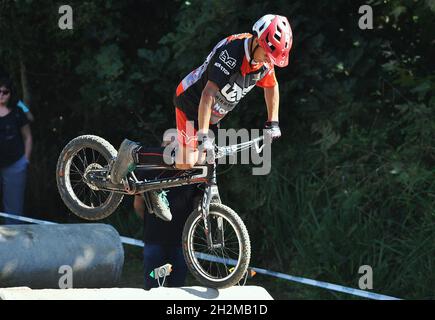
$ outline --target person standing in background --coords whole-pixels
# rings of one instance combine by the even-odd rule
[[[32,136],[28,118],[23,111],[18,105],[12,82],[5,77],[0,80],[0,184],[3,196],[2,203],[2,209],[7,213],[18,215],[23,215],[24,198],[27,172],[27,168],[30,162],[32,147]],[[5,224],[15,224],[19,222],[14,220],[6,219]]]
[[[137,215],[144,220],[144,289],[148,290],[159,286],[159,282],[149,275],[154,269],[169,263],[171,264],[173,270],[164,283],[169,287],[180,287],[184,286],[187,273],[187,266],[184,259],[182,247],[182,234],[185,222],[194,209],[201,197],[202,193],[197,185],[185,185],[172,188],[166,191],[167,195],[168,204],[173,215],[172,222],[165,221],[158,217],[148,213],[142,195],[135,195],[134,202],[134,209]],[[139,179],[145,178],[139,173],[137,175]]]
[[[169,189],[167,196],[172,214],[174,219],[170,222],[162,220],[153,215],[145,213],[146,209],[141,195],[135,195],[134,207],[137,214],[144,218],[145,225],[144,226],[144,288],[148,290],[159,286],[157,281],[149,275],[153,270],[165,264],[170,263],[173,270],[167,278],[165,282],[168,287],[183,287],[187,273],[187,266],[184,259],[182,247],[182,234],[184,225],[188,217],[194,209],[195,204],[199,199],[201,193],[197,185],[187,185]]]

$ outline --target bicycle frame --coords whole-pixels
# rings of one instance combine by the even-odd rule
[[[161,170],[178,172],[180,175],[171,178],[155,179],[150,181],[142,180],[138,180],[133,172],[128,174],[123,180],[123,184],[113,184],[107,177],[107,169],[98,169],[92,170],[86,174],[84,178],[87,183],[101,190],[132,195],[135,194],[144,194],[149,191],[176,187],[184,185],[197,184],[203,184],[205,187],[202,199],[198,205],[198,209],[204,221],[205,231],[209,247],[214,248],[219,247],[221,244],[213,244],[211,233],[208,231],[211,229],[208,217],[210,204],[213,201],[221,203],[217,185],[216,172],[216,160],[223,157],[232,155],[255,146],[258,153],[263,149],[259,147],[259,143],[265,139],[263,135],[258,138],[238,144],[221,147],[215,146],[215,150],[211,150],[212,153],[210,158],[215,160],[213,162],[202,165],[195,166],[189,170],[180,170],[170,166],[152,165],[138,165],[135,170]],[[147,207],[150,208],[149,199],[144,196]],[[224,240],[222,235],[221,243]]]

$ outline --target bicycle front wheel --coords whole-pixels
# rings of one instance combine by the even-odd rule
[[[230,287],[238,283],[243,277],[247,271],[251,254],[249,234],[241,218],[231,209],[224,205],[216,203],[211,203],[209,213],[210,227],[209,231],[212,237],[213,245],[209,246],[204,224],[204,220],[197,209],[192,213],[187,220],[183,232],[183,252],[188,268],[197,280],[206,287],[217,288],[225,288]]]

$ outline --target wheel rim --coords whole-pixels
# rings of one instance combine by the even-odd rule
[[[92,209],[102,206],[110,200],[112,193],[107,191],[93,189],[90,184],[85,181],[84,176],[91,170],[103,170],[104,166],[107,166],[109,160],[103,154],[96,150],[88,147],[77,150],[66,162],[64,175],[66,188],[71,198],[81,206],[87,209]]]
[[[223,282],[229,279],[237,272],[240,267],[242,256],[242,236],[232,221],[219,212],[210,212],[209,217],[211,221],[211,231],[214,243],[222,229],[224,232],[224,240],[225,246],[218,248],[208,248],[202,216],[196,217],[189,230],[188,237],[188,252],[190,259],[193,263],[195,270],[204,278],[213,282]],[[203,260],[204,255],[216,260],[220,260],[220,262],[215,261]],[[221,223],[224,228],[220,229],[217,226]],[[231,264],[230,261],[236,261],[236,265]]]

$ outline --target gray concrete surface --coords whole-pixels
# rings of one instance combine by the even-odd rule
[[[118,233],[111,225],[94,224],[31,225],[0,226],[0,288],[25,286],[36,289],[41,288],[50,288],[59,289],[71,284],[75,288],[108,288],[116,286],[120,278],[124,261],[124,253],[122,244]]]
[[[70,289],[62,290],[58,289],[32,290],[29,288],[12,288],[0,289],[0,300],[242,300],[246,301],[259,300],[273,300],[270,294],[263,288],[255,286],[235,286],[230,288],[217,290],[208,288],[200,287],[166,288],[162,287],[147,291],[142,289],[117,288],[103,289]]]

